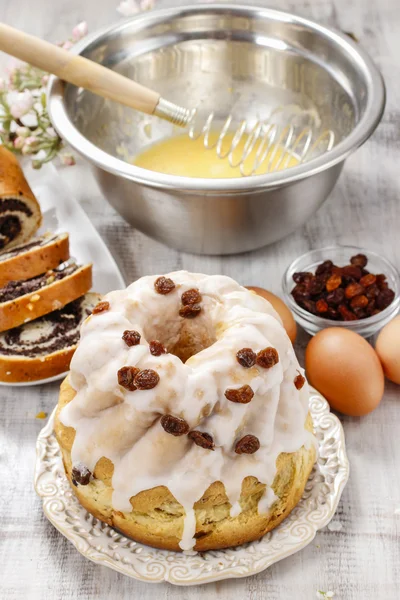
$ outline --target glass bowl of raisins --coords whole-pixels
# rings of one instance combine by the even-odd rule
[[[323,328],[338,326],[349,329],[367,338],[375,334],[398,313],[400,304],[400,281],[398,271],[386,258],[368,250],[351,246],[333,246],[308,252],[291,263],[283,277],[283,290],[286,302],[294,314],[295,319],[309,334],[314,335]]]

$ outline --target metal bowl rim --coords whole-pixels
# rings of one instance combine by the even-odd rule
[[[368,89],[367,105],[363,116],[349,135],[329,152],[298,166],[279,172],[240,178],[224,179],[195,178],[162,174],[132,165],[107,153],[88,140],[75,126],[65,110],[63,93],[64,89],[63,82],[55,76],[51,76],[47,87],[48,110],[53,126],[62,138],[75,150],[100,168],[108,172],[150,187],[182,191],[227,193],[244,192],[255,192],[286,185],[317,174],[342,162],[369,138],[379,123],[384,111],[386,99],[386,92],[383,77],[367,53],[347,36],[336,30],[328,28],[313,21],[284,11],[254,6],[227,4],[201,4],[194,6],[174,7],[156,10],[126,19],[121,23],[106,26],[87,36],[70,50],[75,54],[80,54],[95,41],[127,28],[133,23],[154,25],[163,21],[165,17],[175,17],[204,12],[231,12],[237,15],[258,13],[266,18],[301,24],[319,34],[332,40],[337,46],[351,55],[364,73]]]

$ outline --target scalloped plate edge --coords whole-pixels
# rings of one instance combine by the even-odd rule
[[[244,567],[236,567],[226,569],[220,573],[210,573],[210,575],[201,575],[191,579],[176,579],[170,571],[166,572],[165,577],[154,579],[145,576],[137,571],[132,563],[117,562],[94,548],[86,542],[87,550],[82,550],[82,538],[68,528],[61,527],[52,513],[48,510],[45,500],[46,496],[40,491],[39,480],[43,473],[42,448],[46,440],[53,435],[53,429],[54,419],[57,407],[52,412],[46,424],[40,432],[36,443],[36,458],[34,478],[34,485],[36,493],[42,498],[44,514],[56,529],[69,540],[80,553],[86,558],[97,564],[108,567],[118,572],[144,582],[151,583],[157,583],[168,582],[172,584],[182,586],[197,585],[219,581],[226,579],[247,577],[259,573],[279,561],[290,556],[303,549],[313,541],[318,530],[323,529],[331,520],[335,513],[344,489],[349,477],[350,467],[345,447],[345,440],[343,427],[337,416],[330,412],[329,404],[319,392],[310,386],[310,403],[314,396],[324,401],[324,409],[316,415],[312,414],[314,422],[319,420],[323,416],[329,415],[336,423],[338,431],[338,446],[339,468],[335,477],[336,483],[334,493],[331,497],[331,504],[328,513],[319,521],[314,523],[309,536],[273,557],[259,560],[257,565],[250,570]],[[286,518],[277,530],[285,524]],[[245,572],[240,572],[239,568],[243,568]],[[86,512],[82,506],[81,511]]]

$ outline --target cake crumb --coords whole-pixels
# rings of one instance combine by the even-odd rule
[[[330,531],[334,532],[338,532],[342,530],[343,526],[339,521],[331,521],[327,526]]]
[[[47,412],[41,411],[40,412],[36,414],[35,418],[39,419],[43,419],[47,418],[48,414]]]
[[[40,296],[39,294],[35,294],[30,298],[31,302],[36,302],[40,300]]]

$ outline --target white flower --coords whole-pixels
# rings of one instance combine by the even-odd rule
[[[147,11],[153,9],[154,5],[154,0],[141,0],[140,3],[140,10],[143,11]]]
[[[10,106],[10,112],[14,119],[19,119],[30,111],[34,103],[34,99],[30,91],[26,90],[22,92],[11,92],[8,99]]]
[[[25,143],[25,138],[20,136],[17,136],[14,141],[13,144],[15,149],[22,149]]]
[[[0,91],[2,91],[6,89],[6,87],[5,80],[2,78],[0,78]]]
[[[117,11],[121,14],[126,17],[132,16],[140,12],[140,8],[136,0],[122,0],[117,8]]]
[[[31,132],[30,129],[27,127],[18,127],[17,126],[16,131],[17,136],[24,138],[29,137]]]
[[[54,127],[48,127],[46,130],[47,134],[51,137],[57,137],[57,134],[53,128]]]
[[[33,151],[38,144],[39,142],[38,138],[34,136],[30,136],[24,139],[24,144],[21,151],[23,155],[29,154]]]
[[[25,144],[32,146],[36,145],[38,142],[38,138],[34,136],[30,136],[25,139]]]
[[[73,43],[69,40],[68,40],[62,44],[61,47],[64,49],[69,50],[73,47]]]
[[[76,163],[75,159],[73,155],[69,153],[64,153],[60,155],[60,159],[62,163],[63,164],[67,166],[74,166]]]
[[[11,57],[6,66],[5,70],[8,75],[10,75],[17,69],[24,65],[24,63],[20,60],[13,57]]]
[[[72,38],[74,42],[78,41],[87,35],[88,31],[88,27],[86,22],[82,21],[73,28],[72,33]]]

